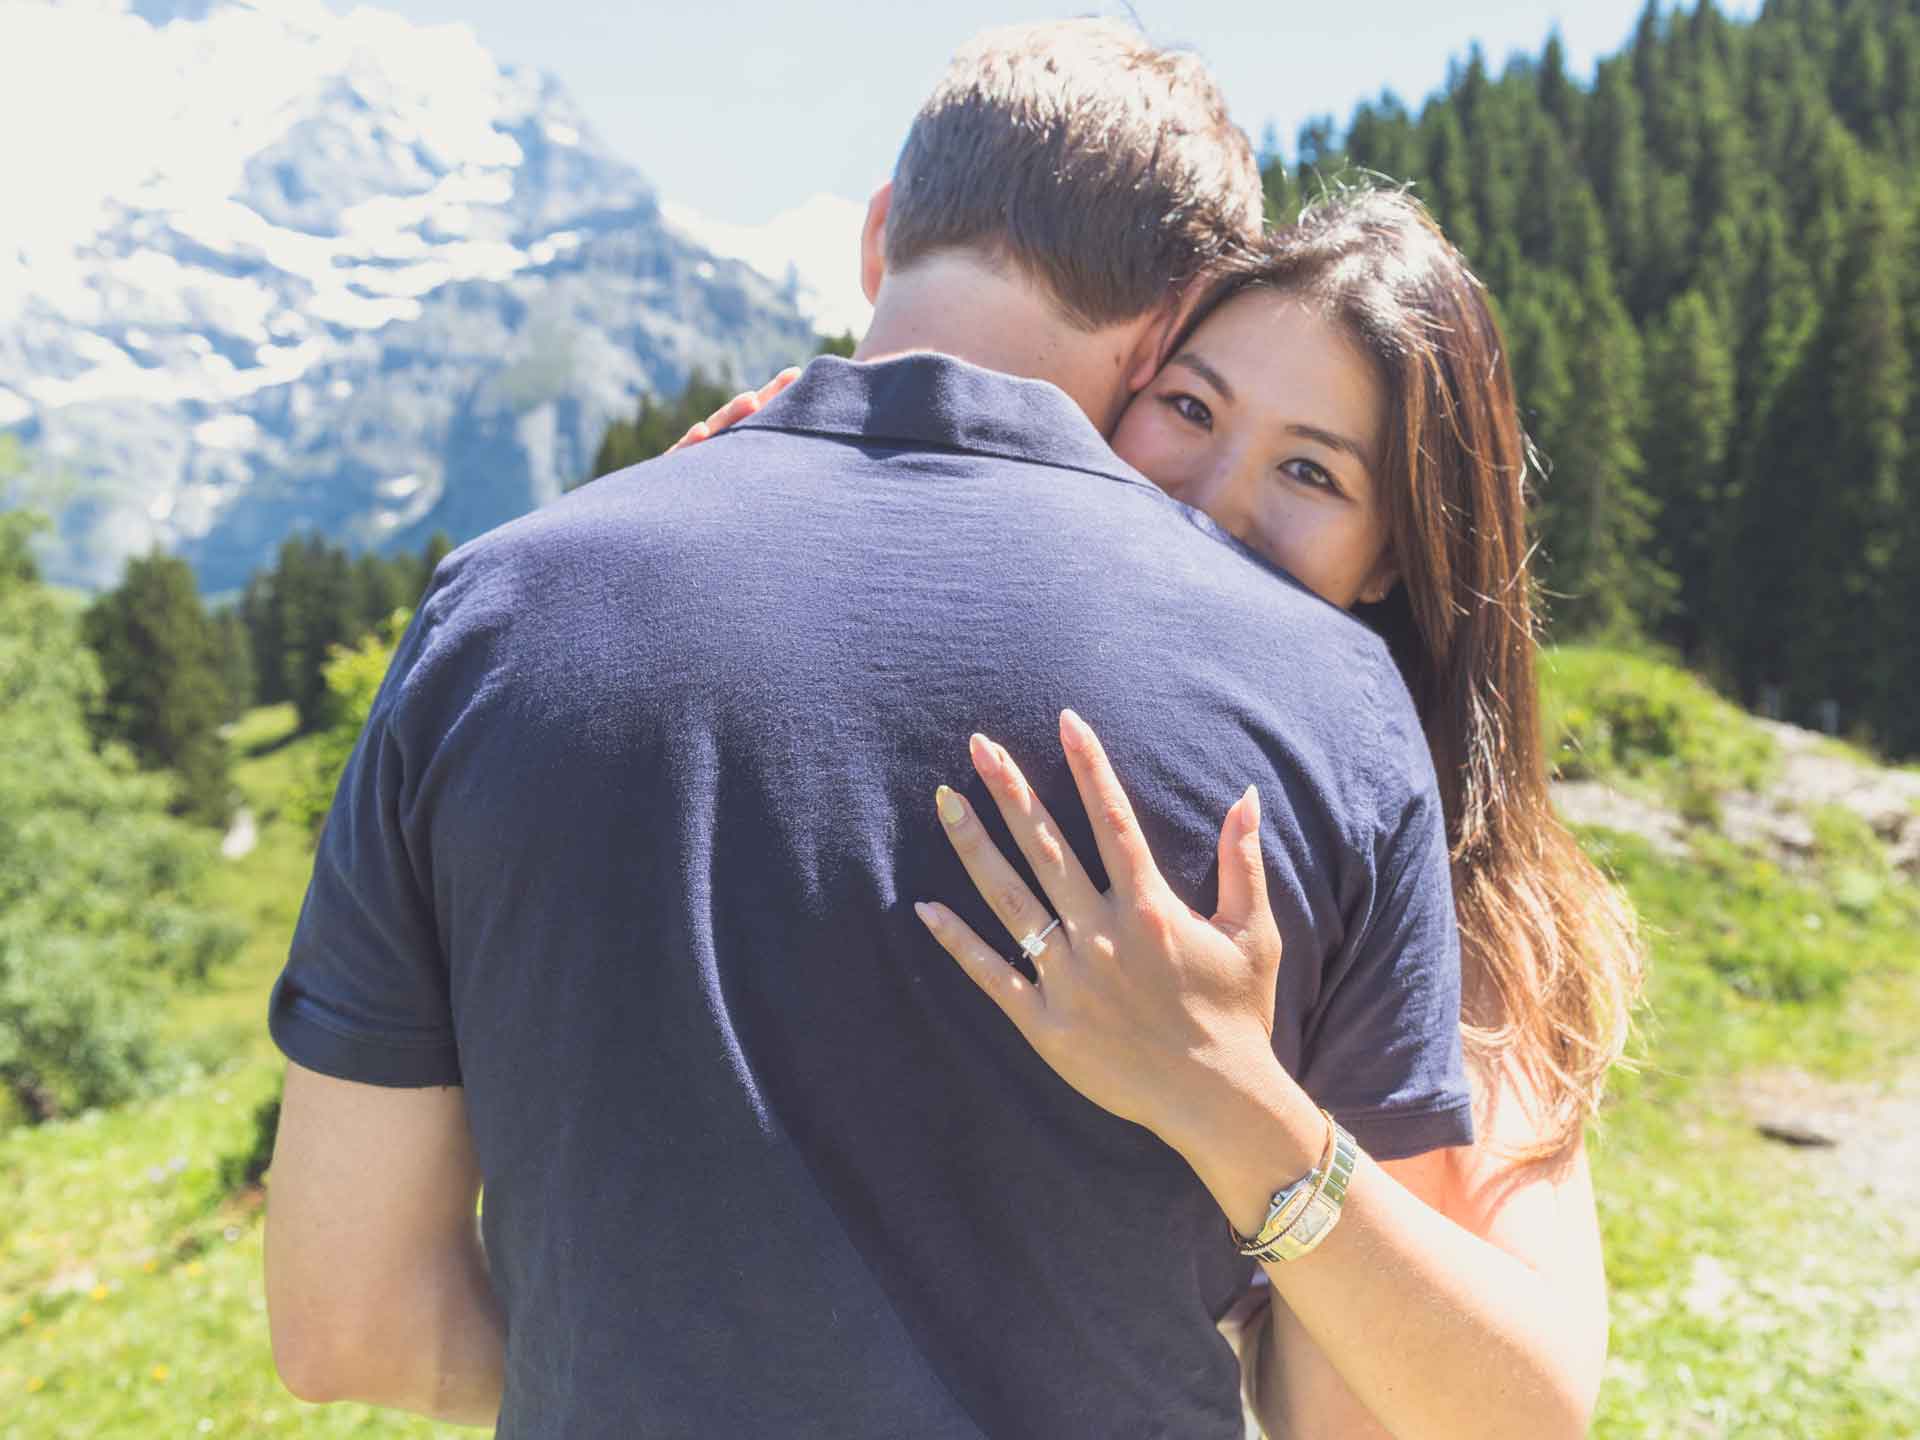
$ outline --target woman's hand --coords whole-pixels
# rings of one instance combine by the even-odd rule
[[[784,369],[758,390],[741,392],[702,421],[696,422],[666,453],[670,454],[704,440],[755,413],[800,376],[801,366]]]
[[[1259,800],[1252,786],[1228,811],[1219,840],[1219,910],[1209,920],[1172,894],[1149,851],[1128,799],[1092,730],[1070,710],[1061,714],[1061,741],[1113,888],[1099,892],[1006,751],[980,734],[971,738],[972,760],[1060,920],[1033,964],[1038,984],[1028,981],[945,905],[918,903],[915,910],[941,944],[1009,1017],[1047,1063],[1090,1101],[1150,1129],[1178,1149],[1185,1127],[1205,1123],[1223,1089],[1241,1093],[1278,1067],[1271,1046],[1281,941],[1267,901],[1259,834]],[[944,829],[980,892],[1015,938],[1042,932],[1051,919],[958,793],[943,786],[935,799]]]

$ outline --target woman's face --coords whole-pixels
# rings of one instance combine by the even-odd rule
[[[1386,426],[1388,396],[1376,367],[1339,325],[1293,295],[1252,289],[1218,307],[1129,405],[1112,439],[1115,451],[1167,493],[1205,512],[1233,536],[1282,567],[1324,598],[1343,608],[1384,597],[1397,578],[1389,557],[1379,458]]]

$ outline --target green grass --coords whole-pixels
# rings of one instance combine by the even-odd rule
[[[1884,1230],[1848,1196],[1821,1192],[1821,1152],[1798,1153],[1761,1138],[1732,1100],[1733,1082],[1744,1073],[1791,1068],[1837,1079],[1881,1075],[1912,1065],[1920,1051],[1920,964],[1914,946],[1916,899],[1910,886],[1891,887],[1874,906],[1849,912],[1820,884],[1800,884],[1733,862],[1690,866],[1659,858],[1629,838],[1590,837],[1622,875],[1657,935],[1641,1071],[1620,1076],[1593,1147],[1615,1321],[1608,1378],[1596,1436],[1856,1437],[1877,1440],[1920,1434],[1909,1397],[1865,1372],[1862,1356],[1894,1326],[1915,1323],[1920,1306],[1884,1316],[1871,1299],[1880,1289],[1920,1284],[1920,1245]],[[1702,1270],[1725,1278],[1725,1295],[1703,1303],[1694,1288]]]
[[[0,1262],[0,1438],[83,1437],[96,1440],[146,1440],[162,1436],[433,1436],[472,1433],[354,1406],[312,1407],[292,1399],[274,1375],[265,1322],[259,1191],[226,1196],[219,1185],[223,1162],[252,1148],[256,1106],[278,1092],[280,1065],[263,1057],[235,1061],[162,1098],[0,1139],[0,1185],[9,1198],[11,1232]]]
[[[1808,813],[1816,845],[1808,873],[1793,874],[1720,838],[1713,825],[1718,792],[1765,786],[1773,761],[1766,735],[1691,677],[1638,657],[1564,649],[1549,657],[1546,722],[1565,774],[1605,780],[1675,807],[1692,822],[1690,859],[1665,858],[1637,838],[1593,831],[1583,841],[1635,899],[1653,945],[1647,1004],[1637,1039],[1640,1069],[1617,1076],[1593,1149],[1613,1306],[1611,1361],[1595,1433],[1599,1437],[1891,1437],[1920,1435],[1909,1396],[1865,1363],[1873,1348],[1920,1321],[1920,1304],[1883,1308],[1878,1297],[1920,1284],[1920,1241],[1821,1179],[1821,1152],[1797,1153],[1761,1137],[1738,1102],[1740,1077],[1791,1070],[1843,1081],[1909,1072],[1920,1056],[1920,891],[1890,869],[1883,846],[1853,812],[1828,806]]]
[[[1918,1434],[1911,1400],[1890,1377],[1869,1378],[1862,1363],[1890,1323],[1871,1301],[1876,1290],[1920,1283],[1920,1262],[1911,1246],[1891,1249],[1884,1230],[1851,1218],[1824,1197],[1815,1205],[1800,1177],[1816,1162],[1786,1151],[1705,1100],[1678,1101],[1655,1088],[1617,1104],[1594,1150],[1611,1293],[1613,1327],[1608,1376],[1593,1434],[1606,1440],[1644,1440],[1648,1437],[1854,1437],[1858,1440],[1890,1440]],[[1701,1281],[1718,1282],[1714,1295],[1699,1294]]]
[[[262,824],[257,848],[215,875],[211,899],[250,927],[245,949],[207,985],[177,998],[164,1032],[186,1055],[187,1083],[163,1096],[45,1126],[0,1134],[0,1189],[7,1221],[0,1233],[0,1440],[150,1440],[177,1436],[428,1437],[474,1433],[358,1406],[309,1407],[287,1393],[274,1373],[265,1325],[260,1190],[228,1191],[222,1180],[258,1144],[256,1113],[278,1091],[283,1065],[265,1030],[266,996],[282,963],[310,867],[308,837],[283,814],[312,742],[294,738],[290,706],[250,713],[233,731],[238,784]]]
[[[1920,1249],[1815,1201],[1821,1152],[1793,1153],[1758,1137],[1733,1100],[1739,1077],[1789,1066],[1840,1079],[1882,1075],[1920,1063],[1920,898],[1848,812],[1812,815],[1818,850],[1809,873],[1792,875],[1716,839],[1702,812],[1692,860],[1665,859],[1634,838],[1593,831],[1582,839],[1633,894],[1655,942],[1637,1071],[1619,1075],[1592,1145],[1613,1298],[1613,1355],[1595,1434],[1609,1440],[1679,1437],[1892,1437],[1920,1435],[1906,1397],[1867,1376],[1863,1360],[1891,1323],[1870,1297],[1920,1285]],[[0,1135],[0,1184],[8,1222],[0,1234],[0,1440],[78,1437],[426,1436],[471,1433],[353,1406],[307,1407],[286,1394],[271,1369],[262,1291],[260,1194],[223,1183],[257,1143],[256,1111],[276,1093],[282,1064],[264,1030],[265,1007],[307,879],[310,839],[286,812],[312,754],[285,707],[251,713],[234,730],[238,780],[261,824],[258,848],[216,877],[216,901],[250,927],[247,947],[207,988],[179,997],[166,1029],[191,1059],[179,1090],[110,1112]],[[1578,736],[1583,771],[1673,801],[1733,785],[1766,783],[1772,752],[1751,725],[1700,685],[1643,658],[1564,649],[1549,657],[1548,734]],[[1702,1303],[1701,1278],[1724,1281],[1717,1303]]]
[[[280,969],[311,868],[311,844],[305,831],[288,813],[308,770],[313,739],[295,736],[295,716],[291,704],[253,710],[235,726],[229,738],[235,754],[234,778],[260,829],[255,849],[240,862],[220,867],[207,887],[211,903],[244,923],[248,935],[239,957],[200,989],[181,997],[168,1015],[164,1033],[207,1066],[229,1057],[277,1054],[264,1030],[265,996]]]

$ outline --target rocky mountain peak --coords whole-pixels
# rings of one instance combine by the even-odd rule
[[[57,165],[22,159],[0,220],[0,425],[25,441],[36,468],[6,499],[52,510],[58,529],[42,560],[51,578],[83,586],[113,584],[125,557],[158,544],[188,554],[209,591],[232,589],[292,530],[313,527],[356,546],[415,546],[436,527],[464,538],[544,502],[586,471],[606,425],[648,392],[673,392],[693,367],[759,377],[810,352],[813,331],[785,290],[739,262],[721,260],[664,220],[653,189],[636,169],[605,149],[557,81],[497,63],[465,25],[426,27],[364,5],[341,17],[314,0],[137,0],[130,8],[25,2],[0,8],[0,47],[27,45],[41,61],[28,91],[0,95],[6,133],[75,133]]]

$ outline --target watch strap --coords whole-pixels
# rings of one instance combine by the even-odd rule
[[[1359,1156],[1354,1137],[1328,1115],[1332,1129],[1330,1157],[1310,1175],[1281,1193],[1290,1199],[1286,1220],[1276,1229],[1272,1223],[1279,1210],[1277,1203],[1261,1233],[1249,1241],[1235,1234],[1240,1254],[1271,1263],[1301,1258],[1319,1246],[1337,1222]],[[1303,1202],[1294,1191],[1311,1182]]]

